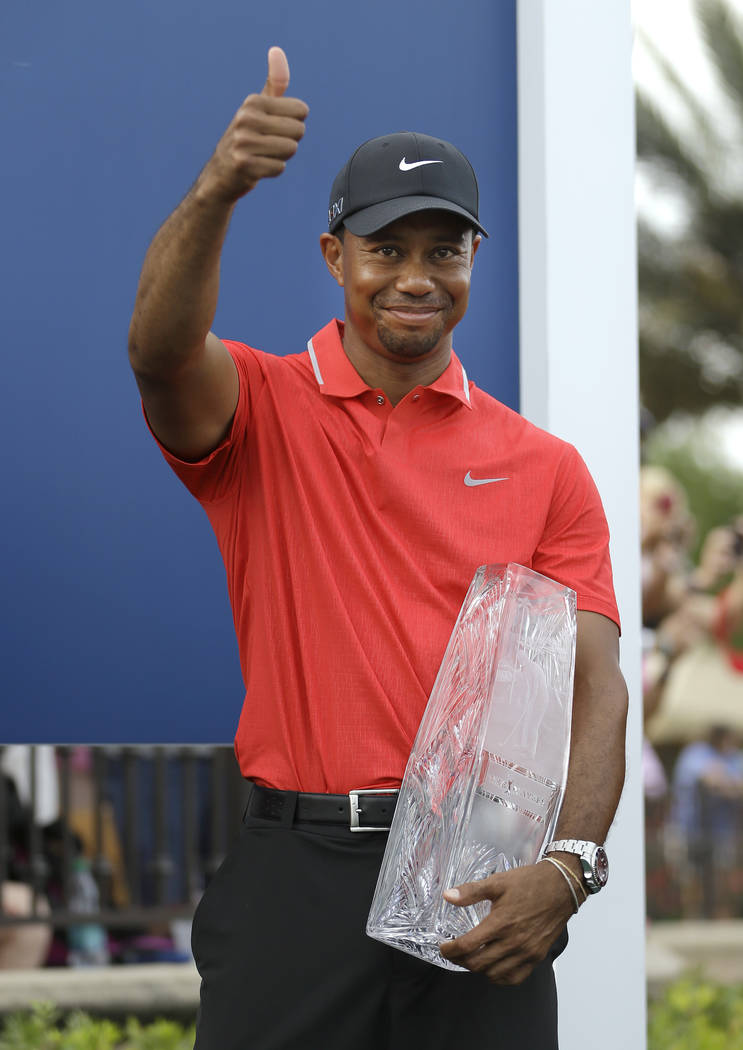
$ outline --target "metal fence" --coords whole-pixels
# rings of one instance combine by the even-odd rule
[[[7,774],[0,775],[0,889],[11,882],[28,888],[29,907],[3,910],[3,895],[0,891],[0,928],[41,923],[53,928],[59,946],[53,962],[65,963],[69,929],[94,922],[105,928],[113,942],[145,931],[164,930],[175,920],[190,920],[200,895],[238,833],[247,792],[231,748],[155,747],[53,749],[53,791],[58,803],[55,820],[36,820],[41,783],[38,748],[28,747],[24,752],[26,794]],[[647,803],[645,824],[647,905],[649,918],[743,917],[743,798],[723,798],[701,784],[698,790],[698,818],[695,834],[682,833],[674,824],[667,798]],[[78,870],[82,864],[92,880],[94,898],[80,902]]]
[[[191,917],[198,898],[239,831],[246,790],[231,748],[126,747],[54,748],[51,769],[47,761],[44,776],[56,778],[51,787],[59,804],[55,819],[43,822],[38,819],[40,791],[49,789],[39,769],[40,749],[28,746],[23,757],[28,766],[20,786],[12,776],[0,774],[0,884],[21,884],[30,888],[31,906],[22,914],[3,907],[0,893],[0,927],[41,922],[52,925],[64,945],[68,928],[95,922],[109,931],[163,930],[171,920]],[[89,888],[87,899],[81,900],[81,886]]]
[[[690,918],[743,918],[743,797],[723,793],[700,783],[696,789],[694,822],[682,828],[675,819],[668,798],[646,802],[645,824],[647,912],[651,919]]]

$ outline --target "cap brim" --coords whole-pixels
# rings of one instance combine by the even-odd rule
[[[367,236],[378,231],[393,222],[407,215],[426,210],[444,211],[461,216],[487,238],[487,232],[473,215],[455,203],[436,197],[410,195],[382,202],[356,212],[342,219],[343,225],[355,236]]]

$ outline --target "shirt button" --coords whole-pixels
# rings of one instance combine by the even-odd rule
[[[382,406],[385,402],[384,396],[378,395],[377,398],[377,403]]]
[[[420,394],[416,393],[415,395],[414,393],[412,400],[415,401],[419,400],[420,398]]]

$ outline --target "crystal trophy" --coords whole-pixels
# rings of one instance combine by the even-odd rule
[[[459,908],[443,899],[444,889],[537,861],[553,832],[565,785],[569,750],[576,633],[576,592],[518,564],[481,566],[473,578],[452,633],[407,764],[367,924],[367,935],[446,969],[462,970],[439,955],[438,944],[466,933],[487,916],[490,901]]]

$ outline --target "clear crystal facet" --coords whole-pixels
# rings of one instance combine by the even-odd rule
[[[478,568],[467,593],[444,656],[407,765],[367,925],[368,935],[446,969],[461,969],[442,958],[437,945],[470,930],[489,913],[488,901],[462,909],[449,904],[442,896],[444,889],[536,861],[552,834],[564,788],[568,760],[576,630],[575,592],[527,568],[513,563]]]

